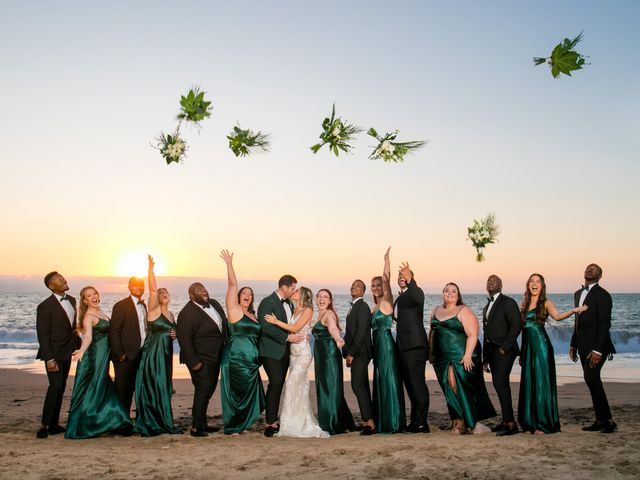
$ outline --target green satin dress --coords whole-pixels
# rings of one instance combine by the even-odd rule
[[[316,394],[318,407],[317,419],[321,429],[333,435],[356,429],[353,418],[344,397],[343,372],[342,356],[327,328],[322,323],[318,322],[311,328],[314,339],[314,363]]]
[[[533,433],[537,430],[547,433],[560,432],[560,424],[557,399],[556,372],[553,347],[544,326],[535,323],[535,310],[530,310],[526,316],[526,322],[522,329],[521,368],[521,377],[518,407],[518,420],[522,430]]]
[[[172,379],[173,341],[170,336],[170,332],[176,325],[161,314],[157,319],[147,324],[148,331],[143,346],[135,384],[136,416],[134,432],[146,437],[159,435],[165,433],[182,433],[174,427],[171,401],[172,395]]]
[[[403,384],[400,375],[397,347],[392,335],[391,330],[393,317],[376,310],[373,315],[371,323],[373,332],[373,411],[374,419],[378,433],[395,433],[402,432],[406,426],[406,419]]]
[[[495,416],[496,412],[489,398],[484,381],[482,366],[481,347],[479,341],[472,355],[473,369],[467,372],[461,362],[466,348],[467,337],[462,324],[457,315],[440,322],[434,315],[431,321],[431,327],[433,334],[433,350],[432,355],[434,359],[433,366],[446,400],[450,415],[452,419],[462,419],[468,428],[474,428],[478,421]],[[457,395],[447,381],[447,373],[450,366],[452,367],[457,389]]]
[[[77,363],[75,379],[72,393],[65,438],[76,439],[95,437],[112,431],[131,426],[131,421],[128,414],[120,401],[115,387],[109,375],[109,332],[110,324],[108,320],[100,319],[92,330],[92,341],[83,356],[82,360]]]
[[[245,315],[237,322],[228,324],[230,338],[224,349],[221,364],[221,400],[225,435],[239,433],[250,428],[258,418],[266,405],[263,387],[259,372],[259,364],[258,341],[261,330],[261,325]]]

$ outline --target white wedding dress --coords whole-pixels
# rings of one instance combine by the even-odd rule
[[[311,363],[312,357],[308,340],[310,328],[307,323],[300,332],[305,337],[301,343],[291,343],[290,348],[290,363],[288,375],[285,383],[282,397],[280,415],[280,430],[276,435],[282,437],[315,438],[328,438],[329,434],[321,429],[312,410],[309,394],[309,388],[308,369]],[[298,315],[291,319],[292,324],[297,321]]]

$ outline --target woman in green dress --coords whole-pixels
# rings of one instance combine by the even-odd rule
[[[406,419],[404,397],[404,391],[400,375],[397,346],[391,331],[393,319],[393,299],[390,283],[390,273],[389,248],[385,253],[383,275],[372,278],[371,287],[375,305],[372,311],[373,351],[373,408],[375,425],[377,433],[400,433],[406,428]]]
[[[479,421],[496,415],[485,386],[482,368],[481,349],[478,339],[479,324],[476,316],[464,303],[458,287],[455,283],[448,283],[443,290],[443,305],[435,307],[431,314],[430,347],[431,355],[430,359],[445,397],[452,423],[451,430],[452,434],[481,433],[483,429],[476,426]]]
[[[65,438],[74,439],[89,438],[112,432],[128,430],[130,435],[131,421],[117,394],[115,387],[109,375],[109,330],[110,324],[108,316],[100,309],[100,295],[94,287],[88,286],[81,289],[77,323],[78,332],[82,337],[81,347],[73,353],[72,360],[77,361],[75,380],[71,400]]]
[[[314,364],[318,418],[321,429],[332,435],[343,433],[355,429],[353,418],[344,397],[343,384],[343,371],[342,356],[340,351],[345,341],[341,338],[337,315],[333,306],[333,300],[332,293],[327,289],[320,289],[316,295],[316,302],[318,309],[318,317],[312,329],[312,333],[314,337]]]
[[[259,370],[258,340],[262,328],[256,317],[253,302],[254,296],[251,288],[245,286],[239,290],[233,264],[233,255],[226,250],[222,250],[220,255],[226,264],[228,276],[228,285],[226,297],[226,303],[229,332],[229,341],[224,347],[221,364],[221,399],[224,428],[224,433],[228,435],[237,435],[251,428],[265,407],[265,397]]]
[[[154,271],[154,262],[152,257],[148,255],[148,273],[149,295],[146,325],[147,333],[143,346],[135,384],[136,416],[134,431],[145,437],[159,435],[165,433],[182,433],[174,427],[171,402],[172,392],[173,340],[175,336],[175,320],[173,315],[169,310],[170,296],[168,290],[164,288],[158,289]]]
[[[560,432],[560,425],[557,400],[556,372],[553,347],[545,329],[546,320],[550,315],[556,322],[567,318],[573,314],[587,310],[585,306],[577,307],[563,313],[558,312],[554,302],[546,298],[546,285],[543,275],[534,273],[528,279],[521,310],[523,326],[522,333],[522,346],[520,355],[521,375],[518,408],[518,420],[521,427],[524,431],[539,435]]]

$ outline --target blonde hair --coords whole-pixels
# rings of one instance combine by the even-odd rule
[[[77,311],[76,326],[76,330],[79,335],[84,334],[83,320],[86,313],[88,309],[88,305],[85,301],[84,298],[85,293],[89,290],[93,290],[99,295],[99,293],[95,287],[91,286],[86,286],[80,291],[79,298],[79,302],[80,304]]]

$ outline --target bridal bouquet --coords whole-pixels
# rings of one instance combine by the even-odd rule
[[[187,145],[180,135],[179,128],[177,128],[173,134],[167,134],[161,133],[157,140],[159,142],[153,147],[158,149],[168,165],[173,162],[178,163],[182,162],[186,153]]]
[[[196,124],[209,116],[212,109],[211,102],[204,99],[205,92],[200,91],[199,87],[196,86],[190,90],[186,96],[181,96],[180,103],[181,109],[177,117],[180,122],[186,120]]]
[[[562,43],[556,45],[552,52],[550,57],[545,58],[539,57],[534,57],[533,59],[535,66],[545,63],[550,64],[552,76],[556,79],[561,73],[571,77],[571,71],[582,69],[585,64],[585,57],[572,49],[582,40],[583,32],[579,32],[581,33],[572,40],[565,38]]]
[[[398,130],[387,134],[382,138],[373,127],[366,132],[370,136],[377,139],[379,143],[374,149],[369,158],[373,160],[382,159],[386,162],[402,162],[405,155],[414,151],[424,146],[427,142],[423,141],[395,142],[395,140],[399,132]]]
[[[499,233],[499,228],[495,221],[495,214],[489,213],[484,219],[478,220],[474,219],[472,227],[468,227],[468,238],[476,249],[476,261],[481,262],[485,260],[483,251],[487,244],[494,244],[497,240],[497,236]]]
[[[314,154],[318,152],[325,144],[329,144],[329,149],[338,157],[340,150],[347,152],[353,147],[350,144],[354,136],[362,131],[362,129],[354,125],[348,123],[340,118],[335,116],[335,102],[332,109],[331,117],[325,118],[322,123],[323,132],[318,137],[323,141],[310,147]]]
[[[229,141],[229,147],[237,157],[240,156],[247,156],[257,151],[262,152],[268,152],[270,145],[269,134],[265,134],[259,131],[256,133],[248,129],[241,129],[240,126],[236,126],[227,138]]]

